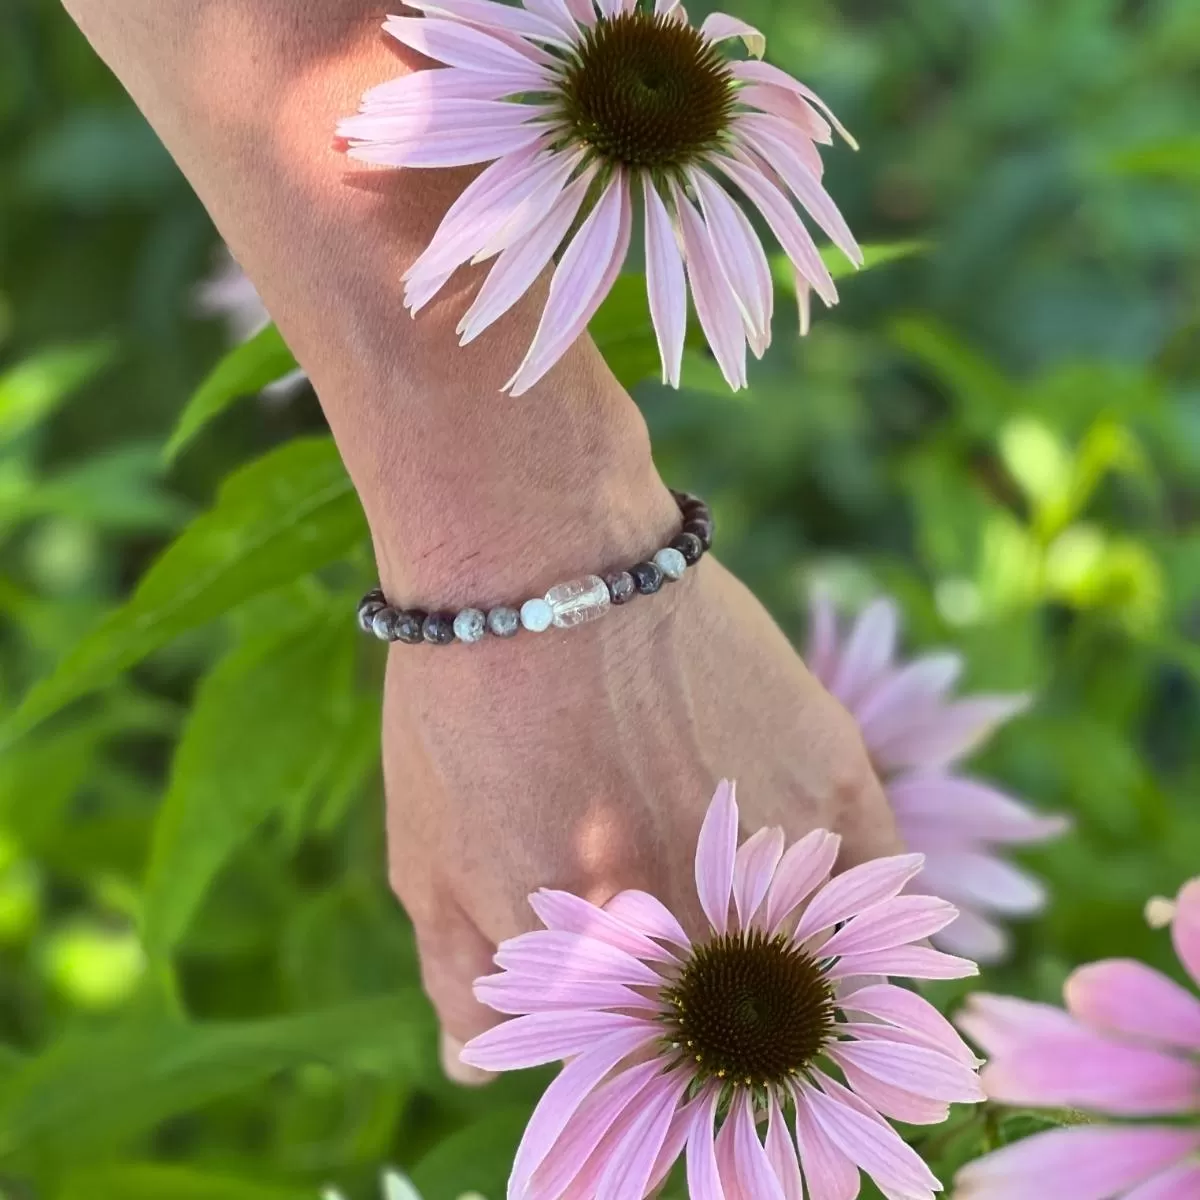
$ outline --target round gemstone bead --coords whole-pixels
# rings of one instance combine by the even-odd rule
[[[590,575],[580,579],[557,585],[548,591],[545,598],[553,613],[553,622],[559,628],[569,628],[598,619],[608,611],[611,605],[611,598],[607,587],[601,577]]]
[[[373,633],[374,618],[386,605],[381,601],[369,601],[363,600],[358,610],[358,622],[361,630],[365,633]]]
[[[637,589],[633,576],[627,571],[622,571],[608,575],[605,581],[613,605],[624,605],[636,595]]]
[[[405,644],[413,645],[423,642],[423,627],[427,614],[422,610],[405,610],[399,613],[395,626],[395,635],[397,640]]]
[[[704,547],[700,539],[694,533],[680,533],[671,541],[670,546],[681,553],[687,565],[693,565],[703,556]]]
[[[428,614],[423,624],[423,636],[425,641],[432,644],[444,645],[455,641],[454,614],[445,612]]]
[[[469,644],[475,643],[483,639],[486,629],[486,618],[484,613],[477,609],[469,608],[460,611],[454,619],[453,632],[459,641]]]
[[[672,581],[680,579],[685,572],[688,564],[680,551],[670,547],[666,547],[659,550],[654,557],[654,563],[662,572],[665,578]]]
[[[714,530],[711,521],[703,520],[691,520],[684,524],[682,532],[692,534],[699,539],[704,549],[707,550],[711,548]]]
[[[549,628],[553,622],[554,614],[550,604],[543,598],[528,599],[522,606],[520,612],[520,619],[523,627],[532,632],[542,632]]]
[[[389,606],[384,606],[375,613],[372,622],[372,631],[377,638],[384,641],[391,641],[394,637],[395,622],[398,615],[397,610]]]
[[[640,562],[629,569],[638,592],[645,595],[656,593],[661,588],[663,581],[663,571],[653,562]]]
[[[519,630],[521,623],[520,613],[516,609],[505,606],[493,608],[489,613],[487,619],[487,625],[492,634],[498,637],[505,638],[514,636]]]

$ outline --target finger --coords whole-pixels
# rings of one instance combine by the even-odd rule
[[[491,1074],[462,1063],[459,1056],[465,1044],[497,1023],[500,1017],[476,1001],[473,990],[475,979],[494,972],[492,958],[494,948],[453,901],[447,901],[432,920],[415,919],[415,923],[423,984],[441,1023],[441,1050],[443,1069],[452,1081],[469,1086],[477,1086],[491,1081]]]

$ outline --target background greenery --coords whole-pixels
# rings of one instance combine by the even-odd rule
[[[499,1197],[507,1158],[541,1078],[513,1078],[480,1095],[441,1082],[407,926],[385,889],[375,727],[380,654],[358,640],[345,613],[370,572],[363,522],[310,393],[284,404],[228,399],[279,370],[270,334],[226,370],[198,404],[218,414],[163,456],[187,400],[224,352],[222,329],[195,318],[191,289],[210,268],[214,237],[205,215],[141,119],[52,0],[9,0],[0,11],[0,872],[0,1193],[11,1200],[291,1200],[331,1180],[365,1197],[381,1162],[406,1164],[433,1200],[472,1186]],[[697,351],[679,396],[641,379],[653,366],[636,286],[621,290],[596,324],[612,360],[645,407],[665,476],[714,499],[724,555],[799,638],[805,588],[819,576],[852,605],[882,587],[902,597],[912,646],[953,641],[967,652],[973,685],[1037,690],[1040,704],[996,741],[980,769],[1076,823],[1074,835],[1026,859],[1052,885],[1052,906],[985,985],[1051,998],[1075,962],[1130,953],[1170,967],[1165,937],[1142,924],[1142,903],[1200,871],[1200,313],[1200,8],[1191,0],[791,0],[742,0],[731,7],[767,30],[772,58],[822,89],[865,147],[830,154],[831,188],[867,242],[926,242],[927,248],[845,283],[843,304],[800,343],[784,304],[775,348],[745,396],[729,397]],[[975,1144],[969,1132],[925,1147],[941,1168]]]

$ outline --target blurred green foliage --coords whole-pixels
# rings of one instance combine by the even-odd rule
[[[511,1150],[543,1076],[505,1080],[484,1094],[466,1094],[440,1080],[409,931],[386,889],[376,742],[379,659],[345,617],[370,572],[363,520],[308,391],[283,404],[240,399],[289,365],[271,331],[220,365],[222,330],[195,317],[193,286],[210,268],[214,237],[204,213],[146,126],[52,0],[14,0],[0,10],[0,847],[0,1196],[291,1200],[335,1179],[354,1196],[371,1196],[379,1163],[403,1163],[432,1200],[473,1187],[498,1197]],[[910,645],[959,644],[979,688],[1034,688],[1039,704],[995,742],[979,769],[1076,823],[1071,837],[1025,857],[1051,884],[1053,904],[985,985],[1052,999],[1072,964],[1127,953],[1171,968],[1165,937],[1145,928],[1142,904],[1200,871],[1200,148],[1200,9],[1190,0],[841,0],[740,0],[731,7],[766,30],[772,56],[826,93],[865,148],[830,154],[830,186],[865,240],[905,251],[845,286],[843,303],[800,342],[784,300],[773,349],[746,396],[728,396],[698,344],[689,349],[682,395],[660,389],[637,283],[620,286],[594,331],[649,416],[663,474],[714,499],[725,557],[799,639],[807,587],[820,579],[851,605],[884,588],[904,602]],[[967,1116],[921,1143],[937,1167],[949,1169],[978,1145],[981,1125]],[[289,618],[263,632],[263,608]]]

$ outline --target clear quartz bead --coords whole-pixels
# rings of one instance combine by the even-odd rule
[[[547,592],[545,598],[553,613],[553,623],[559,628],[571,628],[602,617],[611,607],[611,599],[607,586],[599,576],[590,575],[580,579],[557,585]]]

